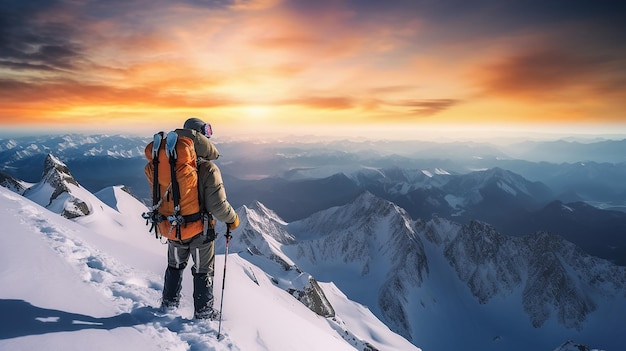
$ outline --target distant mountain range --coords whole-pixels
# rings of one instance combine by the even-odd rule
[[[622,140],[597,140],[584,142],[569,140],[544,141],[540,142],[534,141],[526,141],[514,144],[507,147],[505,152],[509,155],[517,159],[522,159],[530,161],[560,163],[566,162],[570,163],[587,162],[592,161],[602,163],[620,163],[625,162],[624,150],[626,150],[626,139]]]
[[[80,181],[81,185],[92,192],[96,192],[106,187],[123,184],[137,196],[145,198],[149,197],[145,177],[142,170],[145,164],[144,153],[145,145],[149,142],[148,138],[100,135],[94,135],[88,136],[76,134],[71,135],[23,137],[19,138],[0,140],[0,171],[17,179],[32,183],[38,182],[42,177],[44,161],[48,154],[52,154],[61,161],[72,169],[73,175]]]
[[[503,147],[482,143],[456,142],[452,143],[412,142],[359,142],[337,141],[333,142],[221,142],[217,144],[222,156],[217,162],[222,170],[229,200],[236,208],[260,200],[287,221],[300,220],[329,207],[345,205],[366,191],[401,206],[413,218],[429,219],[435,217],[449,219],[461,223],[479,220],[489,223],[506,235],[524,236],[542,230],[562,236],[582,247],[585,251],[626,266],[626,181],[626,156],[622,152],[625,141],[601,141],[585,143],[571,141],[518,143]],[[149,138],[98,135],[92,136],[67,135],[47,137],[29,137],[0,140],[0,183],[23,189],[41,178],[45,159],[50,152],[70,168],[73,176],[88,190],[96,192],[105,187],[122,184],[133,194],[146,203],[150,202],[149,188],[143,172],[145,161],[142,151]],[[534,162],[515,158],[510,155],[545,161],[561,154],[569,163]]]

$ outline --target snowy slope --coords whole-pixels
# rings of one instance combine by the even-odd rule
[[[310,309],[319,315],[328,317],[329,322],[334,329],[348,341],[359,349],[401,350],[411,350],[417,348],[405,339],[394,333],[373,314],[367,307],[351,301],[344,302],[348,297],[333,283],[318,283],[315,275],[310,274],[294,264],[285,248],[296,243],[294,236],[287,231],[289,225],[263,204],[257,202],[249,207],[245,206],[240,209],[241,224],[230,245],[231,250],[242,253],[242,257],[262,269],[264,274],[278,287],[289,292]],[[337,280],[343,279],[340,274],[340,266],[336,266]],[[224,249],[222,242],[217,245],[218,252]],[[333,262],[327,262],[322,265],[325,267]],[[217,229],[223,231],[219,223]],[[324,280],[333,281],[324,276]]]
[[[144,330],[136,327],[136,320],[131,313],[134,309],[141,308],[158,299],[159,276],[151,272],[138,271],[117,262],[114,257],[90,244],[84,239],[92,235],[87,229],[47,210],[32,202],[10,192],[0,187],[0,200],[3,209],[0,216],[3,227],[4,242],[10,242],[19,237],[19,248],[14,245],[0,245],[1,266],[0,279],[3,288],[0,292],[2,327],[0,331],[0,350],[72,350],[81,349],[88,344],[92,350],[130,349],[158,349],[174,341],[173,336],[158,332],[156,325],[145,326]]]
[[[62,217],[19,195],[0,187],[0,218],[5,243],[20,243],[0,245],[0,320],[0,350],[83,350],[87,346],[91,350],[349,350],[366,345],[364,340],[372,335],[382,336],[375,340],[381,345],[394,345],[389,350],[418,350],[405,340],[391,332],[364,307],[350,301],[333,286],[323,285],[338,312],[335,318],[325,318],[318,316],[277,285],[264,270],[244,258],[249,253],[229,254],[224,303],[223,340],[216,340],[217,322],[209,321],[193,322],[186,319],[192,317],[191,281],[189,271],[184,278],[182,307],[177,311],[178,316],[156,317],[152,306],[158,306],[165,266],[165,246],[148,234],[138,213],[142,211],[141,205],[118,187],[104,190],[98,194],[103,200],[92,213],[73,221]],[[217,255],[216,262],[215,293],[220,298],[224,255]],[[283,279],[279,271],[273,273],[275,279]],[[274,263],[260,261],[261,265],[270,266]]]

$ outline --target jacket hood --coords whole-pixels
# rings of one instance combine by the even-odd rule
[[[205,136],[199,132],[195,130],[189,129],[176,129],[175,132],[180,136],[187,137],[193,140],[196,153],[198,158],[202,158],[208,160],[216,160],[220,157],[219,152],[215,145]]]

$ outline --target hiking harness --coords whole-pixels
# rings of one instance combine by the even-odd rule
[[[152,152],[153,174],[153,204],[149,212],[144,212],[142,216],[146,221],[146,225],[150,225],[149,233],[154,230],[155,238],[159,239],[163,236],[158,233],[158,224],[164,220],[170,221],[170,232],[175,229],[176,231],[176,239],[182,242],[181,233],[181,227],[187,223],[203,220],[203,234],[206,240],[215,240],[215,235],[214,226],[215,222],[211,213],[203,210],[203,206],[200,206],[202,211],[188,215],[182,215],[180,212],[180,190],[178,181],[176,175],[176,161],[178,157],[175,146],[178,140],[178,134],[173,131],[169,132],[165,138],[166,144],[166,154],[168,158],[170,166],[171,182],[164,193],[163,197],[160,196],[160,185],[158,181],[158,155],[163,139],[164,132],[154,133]],[[171,195],[174,205],[174,214],[167,216],[159,213],[158,209],[161,205],[164,199]]]

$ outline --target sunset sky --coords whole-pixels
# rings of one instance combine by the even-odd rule
[[[180,126],[187,117],[196,116],[213,124],[216,132],[238,135],[273,132],[339,133],[367,135],[418,135],[430,130],[496,130],[500,128],[550,130],[606,131],[626,134],[626,5],[623,1],[557,0],[221,0],[4,0],[0,4],[0,128],[7,130],[127,131],[147,134]]]

